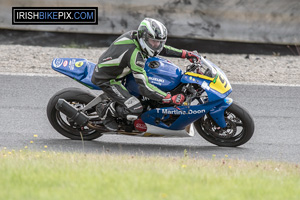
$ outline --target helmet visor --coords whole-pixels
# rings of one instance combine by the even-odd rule
[[[146,43],[148,47],[149,47],[153,50],[159,53],[162,49],[166,41],[167,40],[162,40],[150,38],[149,38],[145,40]]]

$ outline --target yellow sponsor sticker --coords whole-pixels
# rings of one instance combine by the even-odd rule
[[[76,68],[77,67],[81,67],[84,63],[81,61],[79,61],[75,63]]]
[[[222,77],[222,75],[219,75],[217,78],[215,83],[213,82],[211,82],[209,86],[213,89],[217,91],[222,94],[226,93],[227,92],[231,89],[231,86],[228,80]]]

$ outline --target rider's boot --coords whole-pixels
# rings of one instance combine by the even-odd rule
[[[115,119],[116,115],[115,104],[115,102],[102,102],[97,105],[96,110],[99,116],[103,123],[103,124],[108,130],[113,131],[117,131],[118,129],[118,124]]]

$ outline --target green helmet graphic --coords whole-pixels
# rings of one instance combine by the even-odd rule
[[[161,52],[166,41],[167,37],[167,30],[165,26],[160,22],[154,19],[149,18],[145,18],[141,23],[138,28],[138,38],[139,44],[140,44],[143,51],[150,57],[155,56]]]

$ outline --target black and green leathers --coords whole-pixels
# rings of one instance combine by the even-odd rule
[[[140,101],[135,97],[130,94],[122,84],[120,80],[130,73],[132,73],[139,87],[140,94],[144,96],[157,101],[161,101],[167,94],[150,83],[149,83],[147,75],[144,69],[145,61],[147,57],[140,48],[140,46],[137,40],[136,31],[131,31],[122,35],[113,42],[110,46],[100,57],[98,63],[95,67],[92,78],[92,82],[100,87],[113,101],[117,102],[116,112],[121,117],[125,117],[129,114],[133,114],[140,115],[143,109]],[[166,45],[165,46],[159,55],[171,57],[182,57],[182,51]]]

